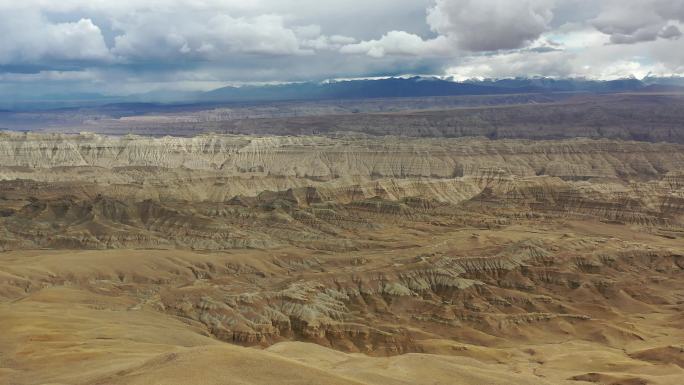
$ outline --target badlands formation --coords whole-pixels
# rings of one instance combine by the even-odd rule
[[[192,137],[103,136],[94,134],[1,133],[0,144],[0,384],[630,384],[683,384],[684,366],[684,145],[676,142],[641,142],[604,138],[555,140],[379,137],[353,133],[318,136],[262,136],[205,134]]]

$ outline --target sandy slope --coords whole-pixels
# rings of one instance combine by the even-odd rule
[[[680,385],[684,374],[681,345],[684,335],[681,329],[681,305],[665,304],[650,307],[625,299],[615,303],[623,314],[619,317],[611,316],[617,310],[598,307],[593,314],[604,314],[605,320],[587,324],[541,323],[504,329],[510,340],[464,331],[476,344],[436,336],[418,341],[420,353],[373,357],[357,353],[346,353],[311,343],[282,341],[267,348],[238,346],[216,340],[203,323],[164,312],[144,298],[149,286],[132,282],[115,287],[104,284],[117,274],[130,275],[135,271],[161,286],[184,278],[174,278],[173,270],[185,263],[249,263],[252,267],[268,268],[261,251],[222,254],[179,251],[114,251],[26,251],[0,254],[3,299],[0,305],[0,384],[380,384],[579,384],[583,383]],[[682,285],[673,280],[671,292],[662,294],[682,298]],[[612,231],[620,226],[592,226],[594,232]],[[208,282],[191,277],[188,284],[199,288]],[[570,227],[582,232],[584,224],[578,223]],[[16,290],[8,290],[10,281],[15,283]],[[70,277],[68,282],[60,282],[58,277]],[[582,301],[578,290],[576,300]]]
[[[116,298],[89,294],[71,288],[53,288],[14,303],[0,305],[0,322],[4,330],[0,339],[0,355],[4,367],[1,372],[2,383],[13,384],[53,383],[58,384],[368,384],[406,384],[431,378],[428,383],[436,384],[461,383],[521,384],[530,383],[534,378],[530,373],[507,375],[500,365],[485,364],[470,358],[417,354],[386,358],[371,358],[357,354],[346,354],[308,343],[280,343],[266,350],[246,348],[219,342],[201,335],[202,331],[171,317],[144,310],[126,310],[131,304]]]

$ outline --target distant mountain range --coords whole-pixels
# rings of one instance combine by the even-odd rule
[[[437,96],[505,94],[551,92],[614,92],[639,90],[648,86],[638,79],[628,79],[608,81],[536,79],[508,79],[458,82],[436,78],[413,77],[411,78],[392,78],[376,80],[356,80],[319,83],[301,83],[255,87],[227,87],[204,93],[198,97],[204,101],[217,101],[296,100],[381,98]]]
[[[410,78],[388,78],[384,79],[291,83],[271,85],[232,87],[225,87],[206,92],[187,92],[157,91],[144,94],[125,96],[107,96],[94,93],[47,95],[18,100],[0,95],[0,109],[11,110],[33,110],[42,109],[99,106],[116,103],[150,103],[173,104],[258,102],[379,98],[442,96],[519,94],[561,92],[611,93],[616,92],[684,92],[684,78],[676,77],[663,78],[647,77],[641,80],[633,78],[605,81],[577,79],[524,78],[473,80],[459,82],[433,77],[412,77]]]

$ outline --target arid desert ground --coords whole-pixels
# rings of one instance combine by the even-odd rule
[[[684,0],[0,0],[0,385],[684,385]]]
[[[102,133],[4,132],[0,136],[0,381],[1,385],[49,384],[456,384],[473,385],[546,384],[681,385],[684,380],[684,152],[681,123],[681,97],[664,95],[659,115],[624,116],[646,110],[653,96],[606,96],[593,111],[605,122],[593,127],[575,119],[590,108],[578,101],[534,105],[452,109],[380,114],[376,111],[293,118],[227,119],[189,130],[188,121],[159,116],[122,119],[93,130]],[[123,135],[146,120],[160,123],[147,135]],[[612,108],[614,99],[633,101],[635,108]],[[651,127],[649,138],[625,123]]]

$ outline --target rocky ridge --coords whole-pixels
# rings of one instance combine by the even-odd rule
[[[369,229],[391,228],[406,220],[492,227],[510,225],[523,213],[531,218],[594,218],[615,223],[640,224],[657,233],[675,237],[682,225],[684,194],[683,190],[684,148],[677,144],[578,139],[563,141],[526,141],[474,139],[439,140],[394,138],[260,137],[208,135],[191,138],[108,137],[99,135],[29,134],[4,133],[0,141],[0,213],[0,248],[7,250],[22,248],[183,248],[213,250],[280,247],[288,244],[334,250],[353,250],[382,242],[365,237]]]

